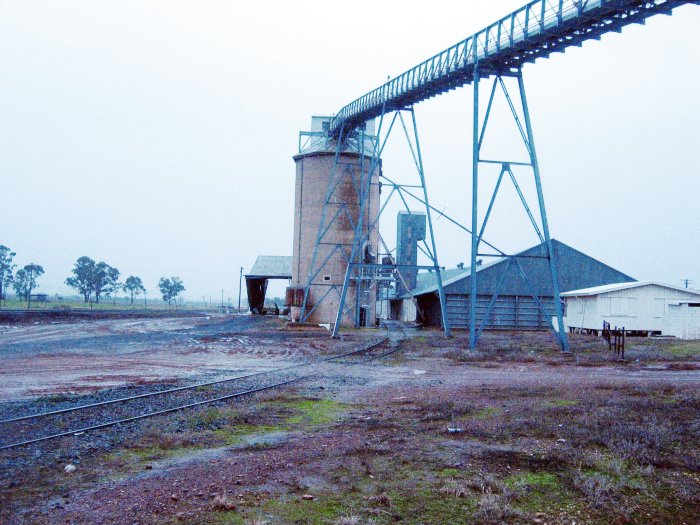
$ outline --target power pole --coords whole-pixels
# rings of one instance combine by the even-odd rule
[[[682,279],[682,282],[684,282],[686,290],[687,289],[689,288],[689,284],[690,284],[694,281],[687,279],[689,278],[684,278],[686,279]]]
[[[239,287],[238,306],[238,314],[240,314],[241,306],[241,294],[242,288],[241,290],[242,282],[242,277],[243,267],[240,267],[239,283]]]

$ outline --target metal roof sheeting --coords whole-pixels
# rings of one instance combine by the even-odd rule
[[[559,289],[565,291],[582,289],[594,284],[634,282],[633,278],[555,239],[551,239],[559,272]],[[514,264],[504,270],[509,272],[501,288],[497,288],[503,274],[498,269],[507,263],[508,258],[496,258],[476,267],[479,276],[479,294],[492,295],[498,290],[499,295],[516,295],[530,296],[533,292],[520,275],[519,269]],[[546,258],[546,245],[542,243],[514,255],[539,296],[549,296],[553,295],[549,263]],[[446,294],[470,294],[469,285],[472,273],[469,269],[454,270],[450,273],[443,272],[443,286]],[[412,295],[417,296],[438,291],[435,273],[419,275],[418,284]]]
[[[559,294],[563,297],[573,297],[590,296],[633,288],[649,286],[657,286],[668,289],[696,295],[700,297],[700,292],[693,290],[670,285],[655,281],[644,281],[640,282],[615,283],[571,291]]]
[[[248,277],[291,279],[292,275],[292,256],[264,256],[262,255],[257,257],[256,261],[251,270],[245,277]]]
[[[415,296],[423,295],[430,292],[434,292],[438,291],[437,279],[435,272],[422,272],[417,275],[417,285],[411,294]],[[443,288],[471,275],[471,268],[461,269],[448,269],[441,272]],[[505,259],[497,259],[477,266],[477,272],[503,261]],[[410,295],[405,296],[410,298]]]

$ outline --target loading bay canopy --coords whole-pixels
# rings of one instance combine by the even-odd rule
[[[264,306],[267,284],[270,279],[282,279],[291,280],[292,274],[292,256],[266,256],[262,255],[257,257],[256,261],[249,274],[245,275],[249,308],[252,313],[262,314]]]

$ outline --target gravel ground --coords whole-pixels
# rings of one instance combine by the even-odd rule
[[[331,356],[325,354],[311,358],[305,357],[292,362],[282,362],[278,364],[294,369],[267,372],[253,377],[236,379],[222,383],[153,396],[25,421],[20,421],[1,425],[0,446],[100,424],[113,420],[127,418],[220,397],[243,391],[255,390],[279,383],[301,379],[308,385],[315,385],[323,375],[322,384],[350,386],[348,381],[358,384],[366,382],[359,378],[350,378],[338,370],[370,361],[373,351],[366,355],[350,356],[334,362],[318,362]],[[83,457],[110,451],[123,445],[128,439],[150,425],[150,421],[140,420],[106,428],[29,445],[0,452],[0,481],[10,484],[27,469],[48,467],[58,464],[80,464]],[[36,399],[0,403],[0,420],[81,406],[150,393],[183,386],[226,379],[232,376],[219,373],[208,373],[176,382],[156,383],[100,390],[87,395],[57,394]],[[371,332],[360,336],[348,337],[338,347],[334,355],[369,347],[383,340],[381,333]],[[387,344],[375,350],[374,354],[384,354],[396,348],[402,337],[400,333]],[[180,418],[179,413],[157,416],[162,425],[167,425]],[[222,337],[218,331],[213,331],[213,340]],[[215,402],[215,407],[232,401]],[[301,333],[301,339],[308,339],[308,334]]]
[[[95,390],[136,384],[174,382],[181,378],[204,374],[236,375],[251,371],[262,371],[278,367],[283,360],[292,362],[333,351],[334,345],[323,330],[285,330],[283,320],[250,316],[200,316],[169,319],[110,319],[91,322],[59,323],[14,326],[0,335],[0,357],[4,361],[0,373],[0,401],[70,393],[87,393]]]
[[[582,452],[596,432],[576,433],[574,421],[593,422],[603,414],[615,424],[643,424],[661,434],[664,426],[675,425],[678,433],[664,437],[670,450],[677,440],[693,444],[687,449],[695,455],[699,439],[696,415],[681,412],[684,403],[697,403],[695,392],[700,382],[695,353],[684,360],[656,349],[653,360],[639,348],[637,361],[619,363],[609,356],[595,339],[576,339],[577,357],[560,356],[544,334],[487,334],[484,351],[474,354],[465,353],[465,333],[447,341],[438,332],[394,332],[383,349],[399,351],[369,363],[322,364],[314,367],[315,376],[285,389],[42,444],[0,453],[0,524],[101,523],[237,523],[301,524],[470,523],[692,523],[697,459],[655,460],[659,470],[650,475],[644,463],[624,474],[645,483],[642,496],[617,495],[634,519],[622,518],[604,497],[597,503],[577,487],[576,466],[595,459],[596,450]],[[337,352],[378,337],[376,331],[348,332],[343,341],[331,343],[325,333],[282,332],[276,324],[236,327],[218,321],[196,329],[199,345],[235,345],[237,337],[248,337],[247,350],[280,363],[295,360],[266,341],[272,340],[297,347],[296,361]],[[24,400],[0,404],[0,412],[6,416],[108,399],[221,376],[221,372],[213,371],[180,380],[102,390],[87,395]],[[546,469],[563,482],[567,499],[578,493],[580,500],[560,500],[555,494],[541,500],[536,488],[517,495],[509,484],[515,473]],[[511,517],[471,519],[490,504],[475,487],[493,486],[495,502],[514,511]],[[454,438],[446,434],[447,426],[458,424],[465,433]],[[166,407],[153,399],[128,410]],[[470,482],[475,470],[499,480]],[[649,506],[648,494],[658,494],[659,510]],[[456,491],[459,495],[454,508],[444,499]],[[427,500],[440,503],[437,511],[424,505]],[[676,515],[665,506],[681,505]],[[73,473],[63,471],[69,464],[77,468]],[[341,522],[343,516],[362,520]]]

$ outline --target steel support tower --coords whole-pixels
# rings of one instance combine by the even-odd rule
[[[473,35],[428,59],[343,107],[330,123],[327,134],[338,141],[339,146],[368,120],[378,118],[384,123],[386,115],[410,111],[416,140],[416,158],[430,230],[432,267],[438,268],[430,214],[431,208],[425,189],[425,178],[417,137],[413,107],[419,102],[462,86],[473,84],[474,96],[471,230],[462,227],[471,234],[471,263],[470,348],[475,347],[497,299],[497,292],[491,299],[486,318],[476,326],[476,302],[478,290],[476,264],[480,246],[487,243],[483,235],[502,181],[506,179],[513,183],[535,232],[545,246],[555,299],[557,338],[563,351],[569,351],[563,324],[556,263],[551,242],[533,133],[522,74],[524,65],[592,39],[598,40],[608,32],[621,32],[626,25],[645,23],[646,19],[657,14],[670,15],[675,8],[688,4],[700,4],[700,0],[534,0]],[[504,93],[528,154],[528,162],[481,158],[480,152],[495,93],[498,88]],[[500,165],[500,174],[484,218],[480,221],[478,205],[480,167],[488,162]],[[534,212],[523,195],[514,172],[514,165],[531,170],[537,194],[537,208]],[[352,279],[361,282],[362,276],[356,273],[364,267],[358,259],[365,237],[358,228],[342,293]],[[480,120],[479,94],[481,82],[492,77],[494,81],[484,119]],[[515,265],[528,284],[529,279],[515,257],[497,248],[498,255],[508,259],[507,266]],[[449,333],[442,282],[437,271],[444,329]],[[517,81],[518,99],[514,102],[505,84]],[[546,313],[536,291],[530,288],[541,310]],[[382,148],[379,142],[373,158],[379,158]],[[342,317],[342,300],[337,319]]]

